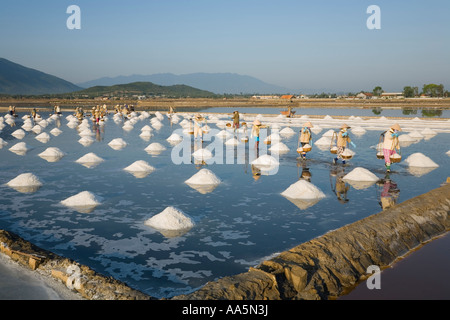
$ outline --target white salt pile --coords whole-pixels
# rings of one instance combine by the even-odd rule
[[[239,142],[236,138],[232,138],[228,140],[225,143],[226,145],[231,146],[235,146],[239,144]]]
[[[410,132],[408,135],[413,138],[416,139],[422,139],[425,137],[422,134],[417,131],[412,131],[414,132]]]
[[[145,151],[150,152],[161,152],[167,149],[166,148],[166,147],[159,143],[155,142],[156,143],[152,143],[144,149]]]
[[[52,129],[50,132],[53,136],[57,136],[61,134],[62,132],[60,129],[56,128]]]
[[[421,153],[414,153],[409,156],[405,161],[410,167],[416,167],[435,168],[440,166],[437,164],[432,160],[428,157]]]
[[[350,173],[346,174],[342,179],[347,182],[351,184],[355,189],[364,189],[369,187],[378,181],[380,179],[374,174],[367,169],[360,167],[356,167],[358,168],[353,169]]]
[[[176,133],[172,133],[166,140],[170,142],[179,142],[183,140],[182,136],[180,136],[180,135]]]
[[[180,230],[189,229],[193,227],[194,223],[193,219],[180,210],[174,207],[167,207],[165,210],[149,219],[145,221],[145,225],[152,227],[159,230]]]
[[[352,133],[354,133],[356,135],[361,135],[365,133],[366,133],[366,131],[363,127],[357,126],[353,128],[352,129]]]
[[[450,156],[450,150],[446,152],[446,155]]]
[[[331,140],[330,138],[326,136],[323,136],[313,143],[317,146],[330,146],[331,144]]]
[[[0,149],[7,145],[8,143],[4,140],[1,138],[0,139]]]
[[[185,181],[186,184],[197,185],[216,185],[221,183],[221,181],[211,170],[204,168],[192,176],[192,177]]]
[[[90,168],[95,166],[104,161],[105,160],[99,157],[94,153],[89,153],[76,160],[75,162],[83,165],[88,168]]]
[[[101,198],[97,197],[92,193],[88,191],[83,191],[62,201],[61,202],[62,205],[73,208],[80,212],[86,213],[91,212],[94,208],[100,204],[101,204]]]
[[[129,172],[151,172],[155,170],[155,168],[148,164],[146,161],[142,160],[137,160],[139,161],[136,161],[132,164],[123,169]]]
[[[295,134],[295,132],[292,128],[288,127],[283,128],[282,131],[281,129],[279,133],[283,135],[288,135]]]
[[[109,142],[108,145],[112,148],[116,150],[119,150],[127,146],[127,143],[121,138],[116,138]]]
[[[43,152],[37,155],[40,157],[48,161],[49,162],[54,162],[59,161],[64,155],[65,157],[65,153],[60,150],[59,148],[55,147],[52,147],[48,148]]]
[[[254,165],[261,166],[278,166],[279,164],[278,160],[272,156],[265,154],[267,155],[263,155],[252,161],[253,166]]]
[[[20,192],[26,192],[24,193],[34,192],[38,190],[43,184],[42,183],[34,174],[30,173],[23,173],[8,182],[6,185]]]
[[[81,144],[86,147],[90,145],[94,142],[94,139],[92,137],[86,136],[81,138],[77,141]]]
[[[20,129],[17,129],[19,130],[15,130],[12,134],[11,132],[11,135],[18,139],[23,139],[23,138],[26,134],[24,130]]]
[[[9,149],[10,151],[15,153],[19,155],[25,155],[28,150],[28,148],[25,142],[21,142],[16,144],[10,148]]]
[[[311,128],[311,132],[315,134],[321,133],[320,132],[324,129],[318,125],[313,125],[315,126]]]
[[[348,148],[347,147],[341,155],[344,159],[351,159],[356,153],[352,150]]]
[[[276,143],[270,147],[270,151],[274,153],[285,153],[290,151],[290,150],[287,146],[287,145],[281,142],[277,142],[279,143]]]
[[[199,159],[206,160],[212,158],[212,156],[213,156],[211,151],[207,149],[204,148],[196,150],[193,154],[192,154],[195,159]]]
[[[215,135],[220,138],[225,139],[231,136],[231,135],[228,131],[224,130],[221,130],[220,132]]]
[[[328,137],[330,138],[334,135],[335,131],[331,129],[329,130],[322,135],[322,137]]]
[[[420,133],[425,136],[433,136],[437,134],[437,132],[436,131],[429,128],[425,128],[427,129],[422,130]]]
[[[325,198],[325,194],[321,190],[311,183],[305,180],[300,180],[290,186],[284,191],[280,194],[286,198],[295,199],[318,199]]]
[[[33,132],[37,134],[41,133],[42,131],[42,127],[38,125],[35,125],[32,129]]]
[[[40,134],[35,137],[35,139],[43,143],[47,143],[50,139],[50,135],[48,133],[44,132]]]

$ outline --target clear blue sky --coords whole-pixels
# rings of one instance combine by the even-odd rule
[[[450,90],[450,0],[419,1],[415,0],[323,0],[319,1],[279,0],[73,0],[8,1],[3,0],[0,9],[0,57],[46,72],[76,83],[108,76],[163,73],[227,72],[253,76],[267,82],[301,91],[350,91],[371,90],[379,84],[386,91],[400,91],[407,85],[422,87],[426,83],[444,84]],[[67,7],[74,4],[81,8],[81,30],[70,30],[66,28]],[[381,30],[369,30],[365,24],[370,15],[365,12],[370,5],[378,5],[381,10]]]

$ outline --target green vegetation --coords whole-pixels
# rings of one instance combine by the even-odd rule
[[[67,98],[86,98],[90,99],[98,97],[117,98],[151,98],[155,97],[174,98],[185,98],[189,97],[194,98],[211,98],[216,96],[214,93],[207,91],[194,88],[189,86],[183,85],[162,86],[149,82],[135,82],[133,83],[109,86],[97,86],[63,95]]]

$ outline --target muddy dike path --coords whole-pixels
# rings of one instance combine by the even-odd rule
[[[223,278],[208,283],[198,290],[189,294],[174,297],[170,300],[332,300],[346,294],[371,275],[366,274],[369,266],[376,266],[383,270],[396,262],[400,258],[436,237],[446,234],[450,228],[449,214],[450,210],[450,184],[447,183],[438,188],[416,197],[373,215],[325,234],[295,247],[240,274]],[[40,273],[52,281],[57,281],[67,284],[68,290],[77,291],[85,300],[157,300],[115,279],[99,274],[88,267],[40,248],[11,232],[0,230],[0,254],[6,255],[23,266]]]

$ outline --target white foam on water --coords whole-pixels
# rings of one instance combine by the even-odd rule
[[[321,190],[311,183],[305,180],[300,180],[289,186],[286,190],[281,193],[281,195],[287,198],[296,199],[318,199],[325,198],[325,194]]]
[[[433,168],[438,167],[440,166],[433,161],[433,160],[421,153],[414,153],[409,156],[405,161],[410,167],[418,167]]]
[[[160,230],[182,230],[191,228],[195,225],[193,219],[180,210],[174,207],[167,207],[165,210],[158,214],[147,220],[146,220],[144,224],[153,228]]]

